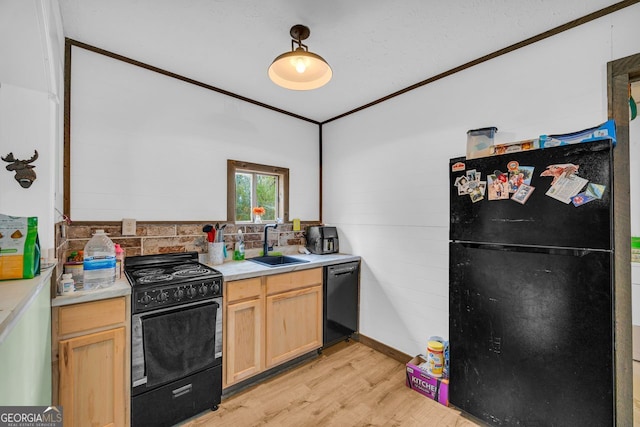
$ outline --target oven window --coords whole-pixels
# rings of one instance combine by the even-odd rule
[[[147,379],[147,386],[152,387],[184,377],[213,365],[215,357],[215,340],[216,318],[218,303],[213,302],[203,305],[185,307],[150,315],[142,318],[142,329],[143,335],[145,368]]]

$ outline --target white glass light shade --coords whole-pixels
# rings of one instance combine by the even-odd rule
[[[332,76],[332,71],[330,67],[322,57],[313,53],[300,49],[280,55],[274,60],[269,68],[268,73],[271,80],[278,85],[288,89],[297,90],[309,90],[318,88],[329,82]]]

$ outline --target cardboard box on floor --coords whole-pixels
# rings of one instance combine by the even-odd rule
[[[406,364],[406,385],[410,388],[431,399],[436,401],[444,406],[448,406],[448,387],[449,383],[448,379],[438,378],[433,377],[426,372],[426,357],[422,355],[418,355]]]

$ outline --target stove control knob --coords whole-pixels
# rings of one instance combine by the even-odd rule
[[[167,301],[168,297],[168,293],[164,292],[165,291],[160,291],[157,297],[157,301],[161,303]]]
[[[152,300],[152,297],[146,293],[138,300],[143,304],[145,305],[149,304]]]
[[[192,297],[196,296],[197,290],[192,286],[187,289],[187,296],[191,298],[194,298]]]
[[[214,294],[218,294],[220,291],[220,285],[218,283],[214,283],[212,287],[212,291]]]
[[[182,288],[178,288],[174,293],[174,298],[178,300],[182,299],[184,296],[184,291]]]
[[[202,284],[199,288],[199,294],[203,296],[207,294],[208,289],[206,284]]]

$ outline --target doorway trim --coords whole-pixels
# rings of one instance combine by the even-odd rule
[[[629,82],[640,79],[640,53],[609,62],[607,68],[608,116],[615,120],[617,141],[613,156],[614,170],[613,186],[615,193],[613,202],[614,254],[614,360],[615,367],[614,394],[616,399],[615,418],[615,426],[628,426],[633,424],[633,384],[631,294],[630,202],[629,111]]]

